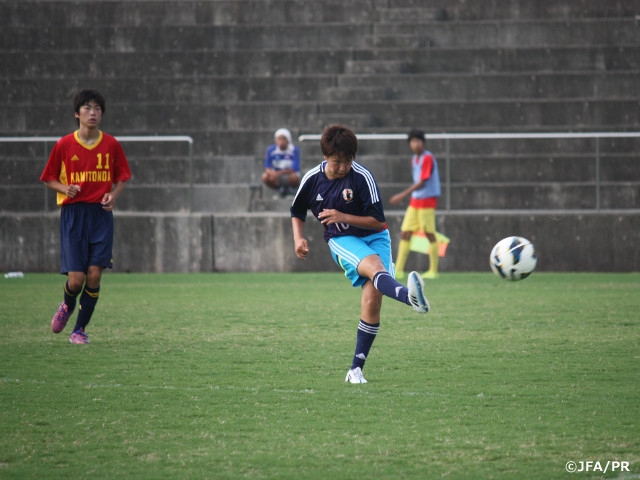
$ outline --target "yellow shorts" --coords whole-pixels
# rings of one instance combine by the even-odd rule
[[[421,231],[425,233],[430,233],[435,234],[436,232],[435,208],[417,208],[409,206],[406,211],[401,227],[401,232],[412,232]]]

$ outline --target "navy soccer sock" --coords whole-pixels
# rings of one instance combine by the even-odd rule
[[[384,295],[401,302],[410,305],[408,298],[408,288],[398,282],[386,271],[380,271],[373,276],[373,284],[376,289]]]
[[[378,332],[380,324],[368,324],[361,319],[358,327],[357,334],[356,347],[351,368],[352,369],[359,367],[363,368],[367,357]]]
[[[64,302],[67,306],[70,313],[75,309],[77,297],[80,291],[75,292],[70,290],[68,280],[67,281],[64,286]]]
[[[74,331],[84,330],[90,321],[97,302],[98,300],[100,288],[93,289],[85,286],[85,287],[80,299],[80,307]]]

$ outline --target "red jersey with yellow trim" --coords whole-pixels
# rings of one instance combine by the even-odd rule
[[[114,137],[100,131],[98,140],[93,145],[86,145],[79,139],[77,131],[61,138],[55,145],[52,150],[44,170],[40,178],[42,182],[56,180],[65,185],[80,185],[80,190],[74,198],[70,198],[61,193],[57,193],[57,205],[76,203],[100,203],[104,195],[112,190],[113,184],[122,181],[127,181],[132,177],[128,161],[120,144]]]

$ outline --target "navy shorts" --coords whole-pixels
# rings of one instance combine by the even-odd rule
[[[62,205],[60,221],[61,265],[60,272],[64,274],[71,272],[87,272],[90,266],[95,266],[107,268],[111,268],[113,263],[112,253],[114,225],[112,212],[104,210],[101,204],[81,203]]]

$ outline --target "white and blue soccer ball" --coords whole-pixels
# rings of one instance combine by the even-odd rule
[[[510,236],[499,241],[493,248],[490,255],[490,266],[494,273],[499,277],[506,280],[517,281],[527,278],[535,269],[537,262],[537,255],[534,245],[528,240],[519,236]]]

